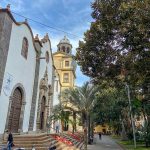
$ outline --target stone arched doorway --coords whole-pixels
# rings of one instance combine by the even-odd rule
[[[68,131],[69,129],[69,120],[68,122],[70,113],[69,111],[65,111],[64,114],[65,121],[64,121],[63,125],[63,129],[64,131]]]
[[[47,121],[49,114],[50,116],[50,102],[52,93],[51,90],[52,90],[50,85],[48,83],[48,78],[47,67],[43,78],[41,79],[39,89],[39,98],[38,103],[37,118],[37,122],[36,120],[37,126],[37,130],[40,131],[40,130],[42,131],[46,131],[47,129],[47,123],[48,119]]]
[[[9,130],[15,133],[18,132],[19,128],[20,130],[20,118],[22,105],[23,99],[23,95],[21,90],[18,86],[14,91],[12,96],[12,100],[10,108],[9,116],[8,121],[8,130]]]
[[[45,96],[43,96],[41,102],[41,106],[40,119],[40,130],[44,130],[45,122],[45,112],[46,114],[45,108],[46,104],[46,100]]]

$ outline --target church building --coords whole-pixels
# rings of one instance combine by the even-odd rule
[[[58,97],[61,91],[60,77],[53,63],[53,58],[52,54],[51,43],[48,34],[45,35],[43,39],[40,40],[38,36],[34,37],[31,29],[26,19],[23,23],[17,23],[10,11],[10,6],[8,5],[6,9],[0,8],[0,105],[0,135],[4,133],[7,129],[15,133],[21,133],[37,131],[39,132],[43,132],[47,130],[46,127],[48,118],[51,114],[53,105],[59,103],[59,99]]]

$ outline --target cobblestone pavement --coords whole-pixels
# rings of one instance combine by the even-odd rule
[[[95,135],[94,138],[96,142],[97,143],[95,143],[92,145],[88,145],[88,150],[123,150],[111,137],[107,136],[105,136],[103,135],[101,140],[99,140],[98,135]]]

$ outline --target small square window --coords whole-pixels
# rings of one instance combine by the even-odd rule
[[[68,83],[69,81],[69,74],[68,73],[64,73],[63,80],[64,83]]]
[[[65,61],[65,67],[69,67],[69,61]]]

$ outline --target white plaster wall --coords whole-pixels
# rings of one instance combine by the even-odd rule
[[[59,96],[60,94],[60,92],[61,88],[60,90],[61,87],[59,79],[60,80],[57,76],[57,78],[55,78],[54,85],[54,89],[53,102],[53,106],[60,104]],[[56,90],[57,84],[58,81],[58,91]]]
[[[49,53],[49,63],[46,62],[46,59],[41,59],[40,62],[39,76],[38,87],[37,97],[36,104],[36,108],[34,122],[34,126],[33,130],[35,131],[36,130],[36,126],[37,112],[39,97],[39,87],[41,79],[43,78],[45,73],[46,68],[47,66],[48,76],[48,84],[52,85],[52,76],[53,62],[51,52],[51,46],[49,41],[45,42],[47,43],[42,43],[43,46],[41,50],[42,51],[41,56],[41,57],[45,57],[46,52],[48,51]]]
[[[60,79],[58,75],[56,73],[56,76],[54,82],[54,89],[53,102],[53,107],[59,104],[60,104],[59,95],[60,97],[61,88]],[[55,129],[56,125],[54,121],[51,126],[52,126],[52,132],[56,133],[54,132],[56,132]],[[59,124],[60,132],[62,131],[61,126],[61,121],[59,120],[56,122]],[[56,90],[57,86],[57,82],[58,84],[58,91]]]
[[[13,79],[12,84],[10,88],[10,93],[6,96],[3,91],[2,92],[0,96],[0,133],[2,133],[4,132],[7,115],[9,102],[9,97],[13,88],[16,84],[21,83],[23,86],[25,90],[25,100],[26,102],[24,115],[23,126],[23,132],[29,131],[28,130],[29,120],[30,116],[30,112],[32,97],[34,80],[35,68],[36,53],[32,42],[32,38],[31,33],[28,27],[24,24],[20,25],[22,26],[17,26],[17,25],[13,23],[12,29],[8,56],[5,70],[4,79],[6,76],[8,72],[12,77]],[[28,55],[27,60],[21,55],[22,43],[23,37],[27,37],[29,46],[28,51]],[[4,81],[3,84],[2,89],[4,88]]]

